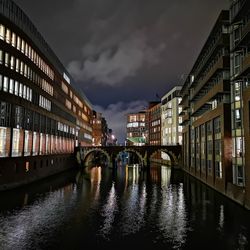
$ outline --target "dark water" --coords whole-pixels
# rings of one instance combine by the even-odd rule
[[[189,249],[250,249],[250,213],[236,204],[180,171],[175,171],[163,166],[152,166],[150,173],[142,172],[137,168],[118,167],[117,171],[94,167],[88,175],[73,171],[33,184],[21,189],[0,193],[0,249],[19,249],[108,249]]]

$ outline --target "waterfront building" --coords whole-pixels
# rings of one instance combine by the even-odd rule
[[[249,166],[250,158],[250,133],[249,129],[250,127],[250,110],[249,106],[250,102],[250,27],[250,2],[246,0],[236,0],[231,1],[230,10],[231,32],[231,97],[232,119],[232,163],[233,183],[241,192],[245,193],[245,204],[250,210],[250,164]]]
[[[92,145],[92,106],[82,91],[77,89],[72,78],[36,28],[22,10],[12,0],[0,0],[0,7],[0,189],[5,189],[17,186],[56,173],[73,166],[72,162],[75,145]]]
[[[96,146],[105,146],[107,141],[107,132],[108,134],[107,127],[107,123],[105,119],[100,112],[93,111],[93,145]]]
[[[132,113],[127,115],[127,136],[126,143],[127,145],[136,146],[140,146],[145,145],[146,139],[146,113],[145,111],[141,111],[137,113]]]
[[[229,11],[222,10],[193,66],[185,81],[181,91],[182,99],[181,104],[183,109],[182,114],[183,136],[183,163],[184,169],[188,172],[217,190],[230,196],[234,191],[232,183],[231,160],[231,147],[232,149],[231,137],[230,79],[230,34]]]
[[[173,88],[164,95],[161,99],[161,145],[171,145],[182,144],[182,126],[179,125],[182,123],[182,118],[180,115],[182,108],[179,104],[181,101],[180,91],[182,87],[183,86],[176,86]]]
[[[161,102],[159,101],[151,101],[153,102],[149,102],[149,105],[147,111],[147,132],[148,130],[147,139],[148,137],[147,141],[149,145],[161,145]]]

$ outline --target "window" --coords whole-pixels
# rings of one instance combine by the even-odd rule
[[[8,53],[5,53],[5,66],[8,67],[9,65],[9,58],[10,58]]]
[[[21,39],[18,35],[17,40],[17,49],[20,50],[21,46]]]
[[[13,94],[14,92],[14,80],[12,79],[10,79],[9,89],[9,93]]]
[[[216,134],[221,132],[221,121],[220,117],[218,117],[214,119],[214,133]]]
[[[15,87],[14,94],[18,96],[19,84],[16,80],[15,82]]]
[[[234,184],[238,185],[239,186],[244,186],[244,169],[242,165],[235,165],[234,167],[233,165],[233,170]]]
[[[29,135],[29,131],[25,130],[24,137],[24,155],[26,156],[30,155],[29,148],[29,142],[30,136]]]
[[[18,129],[13,128],[13,133],[12,148],[12,156],[19,156],[19,148],[20,134],[20,130]]]
[[[10,66],[13,71],[14,69],[14,64],[15,60],[14,56],[11,56],[10,61]]]
[[[0,50],[0,64],[4,63],[3,62],[3,52],[4,51]]]
[[[235,109],[235,127],[236,129],[241,128],[241,109]]]
[[[222,178],[222,163],[217,161],[215,161],[215,173],[216,177],[221,178]]]
[[[13,31],[12,34],[12,36],[11,43],[13,47],[16,47],[16,35]]]
[[[3,91],[8,92],[8,89],[9,81],[8,77],[5,76],[4,78],[3,87]]]
[[[6,135],[7,129],[4,127],[0,127],[0,157],[4,157],[8,155],[7,151],[6,150]]]
[[[6,29],[6,35],[5,39],[7,43],[10,43],[11,41],[11,33],[9,29]]]
[[[0,39],[3,40],[4,40],[5,36],[5,28],[1,23],[0,26]]]

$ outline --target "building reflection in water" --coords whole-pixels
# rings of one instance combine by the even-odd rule
[[[93,202],[95,203],[99,200],[100,192],[100,185],[102,178],[102,169],[99,165],[99,167],[93,167],[90,171],[91,190],[91,196],[93,196]]]

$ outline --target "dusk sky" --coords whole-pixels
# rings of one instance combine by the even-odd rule
[[[124,142],[126,135],[126,114],[139,111],[147,106],[148,101],[157,100],[156,95],[162,96],[175,85],[181,85],[185,77],[189,72],[212,28],[220,11],[229,7],[229,0],[51,0],[36,1],[32,0],[14,0],[26,13],[58,57],[82,89],[92,104],[94,109],[102,113],[107,120],[109,127],[113,129],[120,143]]]

